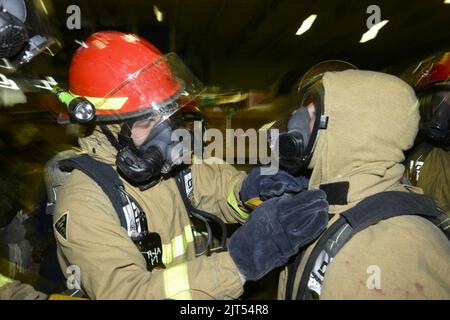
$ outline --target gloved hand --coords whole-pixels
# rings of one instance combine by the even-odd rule
[[[234,232],[228,245],[229,253],[240,272],[247,280],[257,280],[261,278],[267,273],[275,268],[286,264],[291,256],[297,253],[300,248],[314,241],[326,227],[328,222],[328,204],[326,200],[326,194],[321,190],[310,190],[292,196],[288,195],[267,200],[253,211],[246,223]]]
[[[244,180],[241,187],[240,194],[240,198],[243,203],[253,198],[260,197],[263,201],[274,197],[278,197],[286,193],[297,193],[307,189],[309,180],[304,177],[295,177],[280,168],[277,173],[272,175],[261,175],[261,167],[257,167],[252,169]]]

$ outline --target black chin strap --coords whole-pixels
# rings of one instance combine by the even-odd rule
[[[101,124],[100,127],[102,131],[102,133],[106,136],[108,140],[114,147],[117,151],[120,151],[122,148],[118,140],[107,126],[103,124]]]

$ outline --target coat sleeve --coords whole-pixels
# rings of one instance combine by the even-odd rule
[[[47,295],[41,292],[37,291],[31,286],[11,279],[4,276],[0,274],[0,300],[43,300],[47,299]]]
[[[200,209],[213,214],[219,217],[226,223],[243,223],[248,217],[248,213],[240,203],[239,192],[243,181],[246,176],[246,172],[239,171],[229,164],[219,159],[212,158],[206,160],[201,164],[194,164],[191,166],[193,175],[194,185],[194,204]]]
[[[147,270],[145,260],[120,224],[111,204],[106,196],[96,184],[87,178],[83,184],[79,178],[76,184],[73,178],[84,174],[76,171],[69,178],[60,192],[54,219],[54,231],[58,246],[58,257],[63,270],[69,266],[75,266],[70,270],[79,270],[77,280],[84,292],[92,299],[197,299],[215,299],[238,298],[242,293],[242,286],[238,272],[228,253],[220,253],[195,259],[163,269]]]

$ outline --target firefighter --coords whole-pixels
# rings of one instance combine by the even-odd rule
[[[308,189],[319,188],[326,192],[331,217],[327,229],[317,240],[304,248],[304,252],[293,261],[280,276],[279,298],[283,299],[450,299],[450,283],[448,277],[450,262],[449,217],[440,210],[429,196],[423,195],[421,191],[402,183],[404,171],[404,152],[411,148],[418,131],[419,119],[418,101],[412,88],[397,77],[378,72],[349,69],[342,71],[329,71],[318,68],[318,72],[311,72],[300,83],[298,91],[299,104],[293,107],[293,112],[279,138],[280,164],[293,174],[306,166],[312,170]]]

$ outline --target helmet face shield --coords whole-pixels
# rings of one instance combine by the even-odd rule
[[[92,99],[97,111],[97,121],[115,121],[119,122],[130,119],[144,117],[149,118],[150,116],[159,117],[162,122],[174,113],[197,97],[204,89],[203,85],[173,52],[163,56],[159,59],[145,66],[141,69],[127,76],[125,80],[118,85],[101,99]]]

